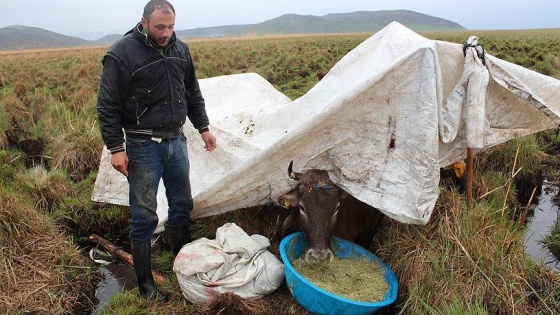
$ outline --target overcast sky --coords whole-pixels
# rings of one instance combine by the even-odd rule
[[[492,1],[484,0],[347,0],[202,0],[195,1],[184,0],[171,1],[176,10],[176,30],[225,25],[256,24],[289,13],[320,16],[332,13],[345,13],[364,10],[369,11],[405,9],[453,21],[468,29],[476,30],[560,28],[560,0],[496,0]],[[12,25],[22,25],[42,28],[66,35],[79,36],[88,39],[98,39],[104,35],[123,32],[131,28],[140,20],[146,0],[0,0],[0,28]],[[95,38],[86,38],[83,34],[87,34]]]

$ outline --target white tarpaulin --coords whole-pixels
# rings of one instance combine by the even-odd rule
[[[439,169],[465,158],[467,147],[482,149],[519,137],[547,129],[556,128],[560,123],[560,81],[486,54],[484,66],[475,48],[468,48],[463,54],[463,45],[426,39],[395,21],[358,46],[341,59],[319,83],[303,96],[293,102],[256,74],[231,75],[199,80],[213,131],[218,141],[218,148],[212,153],[205,152],[199,135],[189,123],[184,127],[190,153],[192,190],[195,203],[192,218],[214,215],[241,208],[274,202],[294,185],[286,172],[290,160],[294,160],[294,171],[302,172],[315,168],[327,170],[333,182],[358,199],[380,210],[390,217],[404,223],[425,224],[429,219],[438,197]],[[104,150],[93,196],[96,201],[128,205],[128,189],[126,178],[111,168],[108,150]],[[161,221],[166,220],[167,207],[163,185],[160,185],[158,213]]]

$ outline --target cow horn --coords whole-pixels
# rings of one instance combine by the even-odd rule
[[[295,180],[299,180],[301,177],[301,173],[293,172],[293,160],[291,160],[289,164],[288,171],[289,177]]]

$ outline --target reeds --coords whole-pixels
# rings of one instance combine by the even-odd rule
[[[543,272],[531,264],[524,251],[523,232],[524,217],[519,215],[518,204],[515,199],[515,182],[513,176],[520,173],[519,169],[526,165],[515,160],[522,156],[528,156],[535,152],[533,137],[510,142],[478,155],[475,176],[475,202],[473,208],[467,209],[465,197],[452,188],[442,187],[438,203],[427,226],[413,226],[391,221],[379,251],[380,255],[398,272],[402,312],[408,314],[554,314],[559,312],[558,294],[552,292],[560,288],[557,277],[539,280],[541,286],[547,288],[540,291],[531,284]],[[497,152],[511,152],[515,149],[517,154],[503,155],[501,160],[492,156]],[[526,299],[528,290],[532,291],[533,299]],[[533,155],[530,163],[535,163]]]
[[[0,188],[0,259],[0,313],[5,314],[30,313],[43,314],[65,314],[93,307],[92,303],[87,297],[86,293],[91,291],[92,285],[84,275],[90,273],[87,261],[57,229],[47,216],[42,215],[25,203],[17,193],[8,192]]]

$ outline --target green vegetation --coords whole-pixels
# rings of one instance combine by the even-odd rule
[[[515,154],[495,164],[477,163],[475,175],[475,201],[472,209],[467,209],[465,196],[458,194],[455,189],[442,188],[437,206],[428,224],[420,227],[391,222],[387,236],[391,241],[385,241],[379,250],[393,268],[399,271],[399,282],[404,285],[407,292],[402,311],[406,314],[510,314],[517,312],[524,314],[554,314],[560,309],[560,296],[558,274],[535,267],[524,252],[523,231],[524,207],[514,201],[515,187],[511,168],[503,173],[492,166],[515,165]],[[484,161],[496,151],[509,150],[516,147],[521,151],[533,149],[529,146],[523,146],[510,142],[478,156],[477,162]],[[528,292],[536,295],[538,299],[526,299]],[[543,286],[537,286],[535,281],[542,281]],[[523,166],[518,160],[516,165]]]
[[[242,38],[235,40],[198,40],[189,43],[197,66],[197,75],[201,78],[240,73],[255,72],[262,76],[279,90],[292,99],[302,96],[321,79],[330,70],[332,66],[357,45],[368,37],[364,35],[323,35],[307,36],[296,35],[286,37]]]
[[[556,224],[551,232],[551,235],[547,237],[543,240],[543,242],[556,257],[560,257],[560,218],[557,218]]]
[[[390,288],[385,278],[385,270],[375,261],[368,260],[364,258],[358,259],[342,259],[335,257],[329,261],[315,261],[306,259],[304,254],[292,262],[293,269],[310,282],[326,291],[347,299],[364,302],[381,302]]]
[[[534,30],[486,31],[457,31],[452,34],[448,32],[439,33],[433,32],[423,34],[432,39],[439,39],[452,42],[463,43],[471,35],[476,35],[480,37],[480,43],[485,48],[486,52],[498,58],[520,65],[524,67],[556,78],[560,78],[560,31],[557,29],[553,30]]]
[[[93,203],[90,199],[99,164],[102,143],[95,114],[96,97],[102,57],[107,47],[85,49],[3,52],[0,59],[0,245],[0,313],[11,314],[31,313],[80,314],[93,307],[91,299],[98,273],[78,247],[88,235],[94,233],[113,241],[127,238],[128,207]],[[452,185],[442,185],[440,197],[431,221],[425,226],[412,226],[386,220],[375,239],[375,252],[394,269],[401,281],[396,310],[408,314],[560,314],[560,277],[533,264],[524,252],[523,243],[524,222],[528,211],[527,202],[519,203],[520,178],[535,178],[548,162],[557,157],[557,141],[550,131],[509,142],[477,155],[473,194],[475,205],[467,210],[464,198]],[[354,35],[327,35],[199,40],[189,42],[200,78],[255,71],[292,99],[302,96],[322,78],[338,60],[369,36],[364,34]],[[545,74],[560,79],[560,30],[477,32],[487,53]],[[167,281],[163,289],[171,294],[171,302],[165,305],[149,305],[137,297],[134,291],[118,294],[105,312],[121,314],[171,314],[203,312],[207,307],[190,306],[182,296],[171,268],[172,258],[165,250],[156,260]],[[233,220],[249,233],[258,232],[270,238],[274,248],[279,239],[275,223],[281,216],[270,206],[237,211],[193,222],[194,237],[212,237],[216,227]],[[266,300],[263,312],[305,313],[282,288],[282,292]],[[466,31],[424,33],[427,38],[463,43],[472,33]],[[560,179],[558,171],[542,174],[553,181]]]

